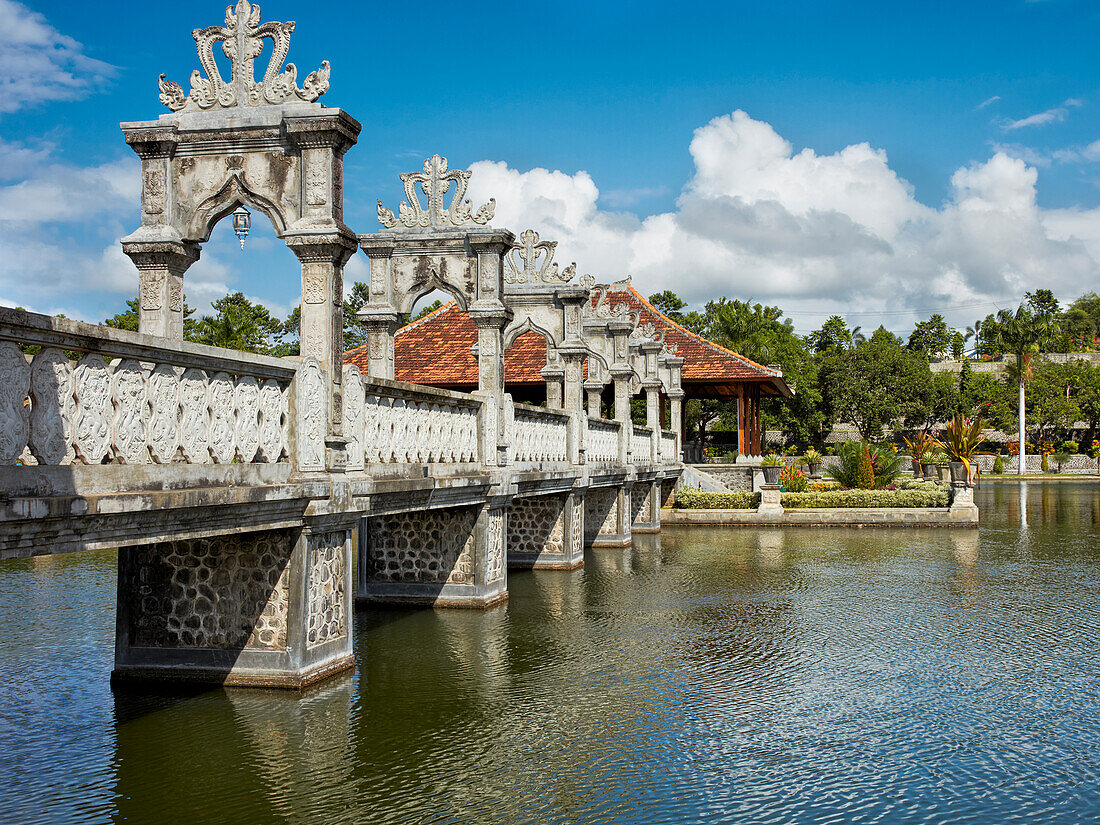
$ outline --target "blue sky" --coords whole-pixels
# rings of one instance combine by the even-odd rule
[[[902,331],[924,310],[944,308],[959,325],[1020,299],[1023,289],[1049,285],[1064,299],[1100,287],[1100,82],[1100,7],[1084,0],[1009,0],[985,3],[778,3],[334,4],[262,2],[264,20],[297,20],[289,56],[302,77],[326,58],[332,62],[331,88],[321,102],[345,109],[364,125],[358,144],[346,157],[346,221],[356,232],[376,231],[375,199],[395,208],[402,195],[397,173],[414,170],[434,151],[475,172],[474,194],[498,197],[498,221],[518,232],[528,224],[561,241],[559,258],[607,280],[631,275],[643,293],[671,287],[696,303],[722,294],[780,304],[806,330],[835,310],[868,327],[882,321]],[[137,223],[137,163],[118,130],[118,121],[152,119],[162,113],[155,82],[160,71],[184,85],[197,62],[191,28],[221,23],[225,2],[131,5],[0,2],[0,301],[98,320],[136,290],[136,274],[114,247]],[[241,254],[227,227],[221,227],[189,274],[190,294],[207,301],[222,287],[241,290],[283,312],[298,301],[296,261],[263,226]]]

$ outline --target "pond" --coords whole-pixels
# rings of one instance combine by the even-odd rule
[[[981,529],[667,529],[661,537],[638,537],[631,549],[589,551],[583,571],[511,573],[509,602],[490,611],[369,611],[356,614],[357,670],[302,695],[247,690],[111,693],[115,567],[113,552],[0,562],[0,822],[298,823],[1076,822],[1100,816],[1100,485],[1088,482],[989,484],[977,494],[983,521]]]

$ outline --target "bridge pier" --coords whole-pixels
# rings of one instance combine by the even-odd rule
[[[150,679],[258,687],[300,688],[354,666],[350,621],[350,530],[346,517],[309,519],[303,528],[242,533],[121,547],[119,552],[114,681]]]
[[[508,512],[507,551],[509,569],[576,569],[584,565],[583,546],[584,492],[576,491],[571,493],[554,496],[535,496],[512,499]]]
[[[508,598],[506,568],[507,502],[490,499],[488,504],[381,515],[361,518],[359,532],[358,578],[356,596],[358,602],[370,604],[384,603],[449,607],[486,607]]]
[[[639,480],[634,485],[630,495],[631,515],[632,521],[631,528],[632,534],[655,533],[660,532],[661,483],[659,479]]]
[[[584,527],[585,545],[592,547],[623,547],[631,545],[631,483],[624,483],[611,487],[590,488],[585,497],[585,514]]]

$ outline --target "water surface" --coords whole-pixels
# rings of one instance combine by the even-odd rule
[[[1100,818],[1100,484],[1028,483],[1024,508],[1018,484],[991,485],[980,491],[981,530],[667,529],[662,537],[638,537],[632,549],[589,551],[583,571],[511,573],[509,603],[487,611],[370,611],[356,615],[358,669],[302,696],[269,691],[213,690],[183,694],[111,693],[108,680],[112,660],[115,571],[114,553],[79,554],[0,563],[0,823],[296,823],[1078,822]]]

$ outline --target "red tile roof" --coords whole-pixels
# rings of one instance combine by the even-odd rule
[[[471,350],[477,341],[477,328],[467,313],[451,302],[397,331],[395,338],[395,376],[397,380],[451,389],[474,390],[478,382],[477,362]],[[761,382],[776,394],[788,394],[785,383],[773,371],[690,332],[664,315],[628,284],[614,284],[607,298],[611,305],[625,303],[641,316],[641,324],[649,323],[665,331],[665,343],[677,346],[676,355],[683,358],[682,385],[692,395],[734,395],[733,385],[748,382]],[[505,381],[507,385],[540,385],[545,381],[540,372],[546,363],[546,343],[537,333],[527,332],[517,338],[505,354]],[[344,353],[344,362],[357,365],[365,374],[367,367],[367,350],[365,346]]]

